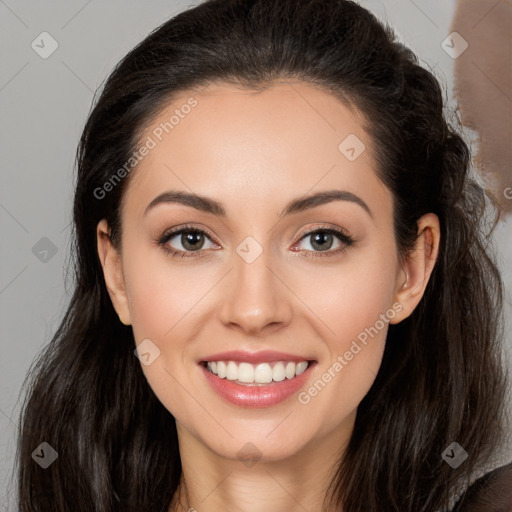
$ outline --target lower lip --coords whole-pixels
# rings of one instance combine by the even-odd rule
[[[211,372],[201,363],[200,366],[207,381],[213,389],[222,397],[234,405],[245,407],[268,407],[279,403],[289,398],[304,386],[310,374],[315,362],[311,362],[303,373],[291,379],[286,379],[279,382],[273,382],[267,385],[246,385],[238,384],[225,378],[220,378]]]

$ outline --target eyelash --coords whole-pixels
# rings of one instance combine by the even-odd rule
[[[170,248],[166,243],[171,239],[183,233],[197,233],[206,235],[211,241],[212,237],[205,231],[190,225],[186,225],[179,228],[173,229],[165,233],[158,239],[157,243],[165,252],[171,256],[184,258],[193,257],[203,252],[203,249],[196,251],[183,251]],[[339,249],[324,251],[304,251],[307,253],[315,253],[307,256],[313,258],[334,256],[342,253],[346,251],[348,247],[354,245],[355,240],[345,232],[339,229],[328,227],[318,227],[313,230],[305,233],[300,237],[299,241],[319,232],[331,234],[337,237],[343,245]]]

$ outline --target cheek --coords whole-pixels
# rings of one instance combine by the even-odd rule
[[[304,302],[321,320],[324,325],[323,331],[331,349],[338,352],[347,350],[352,340],[359,339],[364,342],[365,336],[369,329],[376,335],[372,328],[377,324],[377,330],[385,336],[385,328],[394,316],[393,304],[398,266],[398,260],[393,245],[383,242],[375,249],[365,248],[359,251],[346,254],[346,258],[341,261],[339,265],[310,267],[307,272],[302,272],[305,277],[296,277],[296,282],[301,284],[294,289]],[[383,313],[386,317],[383,324],[380,317]]]
[[[207,293],[209,284],[203,280],[198,280],[197,275],[189,266],[187,270],[171,260],[171,256],[166,256],[163,251],[154,248],[147,250],[133,251],[125,263],[127,287],[134,335],[137,342],[147,338],[158,340],[168,339],[173,336],[173,330],[186,318],[193,318],[198,304],[203,296]]]
[[[197,319],[201,298],[208,292],[208,283],[197,281],[197,272],[180,269],[179,265],[168,261],[164,253],[154,249],[146,251],[133,250],[125,261],[127,289],[134,337],[137,345],[148,339],[155,345],[149,345],[151,349],[151,363],[141,367],[149,385],[160,401],[175,417],[186,418],[190,398],[184,390],[189,386],[191,363],[186,359],[187,351],[197,335],[198,325]]]

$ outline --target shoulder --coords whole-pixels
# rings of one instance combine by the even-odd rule
[[[451,512],[512,512],[512,463],[500,467],[488,473],[477,480],[471,485],[461,497]]]

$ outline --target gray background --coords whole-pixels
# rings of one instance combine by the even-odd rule
[[[21,386],[31,364],[42,348],[49,342],[59,323],[72,290],[72,272],[66,279],[66,270],[69,259],[70,227],[76,146],[96,90],[121,57],[157,26],[176,13],[199,2],[172,1],[66,0],[40,2],[24,0],[0,0],[0,45],[2,59],[0,69],[0,163],[1,173],[0,208],[1,243],[0,298],[0,511],[14,510],[15,480],[12,471],[14,460],[18,416],[22,399]],[[441,47],[441,42],[447,37],[454,7],[453,0],[397,0],[367,1],[361,0],[362,4],[394,27],[402,40],[416,52],[425,66],[430,67],[444,85],[452,103],[453,61]],[[500,225],[495,235],[502,269],[512,269],[512,217]],[[58,49],[45,60],[31,48],[31,43],[45,30],[58,42]],[[504,274],[508,294],[507,321],[510,327],[511,309],[512,271],[506,270]],[[512,449],[504,446],[502,463],[512,459]],[[507,344],[509,363],[512,368],[512,339],[509,335]],[[468,130],[466,134],[469,142],[475,138]]]

